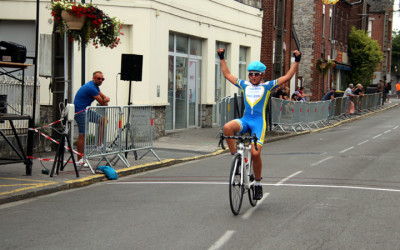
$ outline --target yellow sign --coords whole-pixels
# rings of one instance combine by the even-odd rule
[[[325,4],[333,4],[333,5],[337,3],[339,0],[323,0],[321,1]]]

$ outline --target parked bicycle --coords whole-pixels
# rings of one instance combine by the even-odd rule
[[[221,133],[219,145],[224,149],[225,149],[223,141],[225,139],[236,139],[237,145],[237,154],[233,157],[231,165],[229,181],[229,192],[230,206],[233,214],[238,215],[240,211],[243,199],[244,193],[248,192],[248,195],[251,206],[256,206],[257,202],[254,198],[255,192],[255,179],[253,169],[253,164],[251,156],[252,141],[257,142],[258,139],[255,134],[251,137],[247,136],[226,136]],[[255,149],[258,150],[257,143],[254,142]]]

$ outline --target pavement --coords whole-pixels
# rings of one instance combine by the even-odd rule
[[[224,150],[218,147],[220,127],[215,127],[211,128],[198,128],[175,131],[153,141],[153,147],[154,153],[160,158],[160,162],[153,153],[146,150],[137,151],[138,159],[135,159],[133,152],[128,154],[128,160],[131,167],[126,167],[121,161],[113,162],[113,167],[117,172],[119,177],[131,175],[159,168],[171,166],[179,163],[191,161],[226,153],[228,153],[228,149]],[[45,172],[51,171],[53,165],[53,161],[47,161],[33,160],[32,175],[28,177],[25,173],[25,165],[21,163],[9,164],[0,166],[0,204],[8,203],[65,190],[87,186],[96,183],[104,181],[109,181],[104,174],[93,174],[88,167],[79,168],[79,177],[77,177],[74,169],[73,164],[67,164],[63,170],[51,177]],[[331,120],[331,124],[322,128],[311,131],[296,132],[267,132],[266,142],[269,143],[279,140],[283,140],[295,136],[303,135],[338,126],[344,123],[348,122],[381,112],[398,106],[400,101],[393,98],[391,102],[386,104],[377,110],[360,115],[356,115],[344,120]],[[34,156],[43,159],[55,159],[55,152],[47,152],[45,153],[35,153]],[[105,161],[95,160],[91,161],[92,166],[103,165],[107,165]],[[69,156],[66,154],[65,159]]]

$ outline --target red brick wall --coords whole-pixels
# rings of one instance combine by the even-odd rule
[[[263,16],[262,32],[261,53],[261,60],[267,67],[266,76],[266,80],[273,79],[273,58],[274,56],[273,45],[276,38],[276,31],[274,27],[274,19],[276,16],[275,10],[276,12],[275,0],[262,0],[262,7],[264,11]],[[292,51],[297,48],[293,46],[292,25],[292,16],[293,4],[294,0],[285,0],[285,16],[284,27],[285,31],[283,39],[286,46],[286,51],[283,57],[284,69],[283,75],[289,70],[290,66]]]
[[[369,16],[369,18],[373,18],[374,19],[372,22],[372,28],[371,37],[373,40],[377,40],[380,46],[382,47],[383,41],[383,37],[384,17],[384,13],[370,13]],[[380,71],[382,70],[382,61],[379,65],[377,70]]]
[[[262,0],[263,15],[262,28],[263,29],[262,33],[261,50],[261,62],[265,64],[267,68],[265,75],[265,78],[268,80],[272,79],[273,75],[273,42],[276,36],[274,26],[273,28],[274,22],[275,11],[274,0]]]

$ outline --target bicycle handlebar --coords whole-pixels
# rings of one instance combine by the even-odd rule
[[[258,151],[257,143],[258,137],[257,139],[255,132],[252,137],[248,136],[225,136],[225,135],[221,133],[220,138],[220,140],[218,146],[222,145],[221,146],[221,148],[225,150],[225,145],[224,147],[223,140],[226,139],[234,139],[238,140],[242,142],[246,141],[250,141],[250,143],[253,139],[255,150]]]

